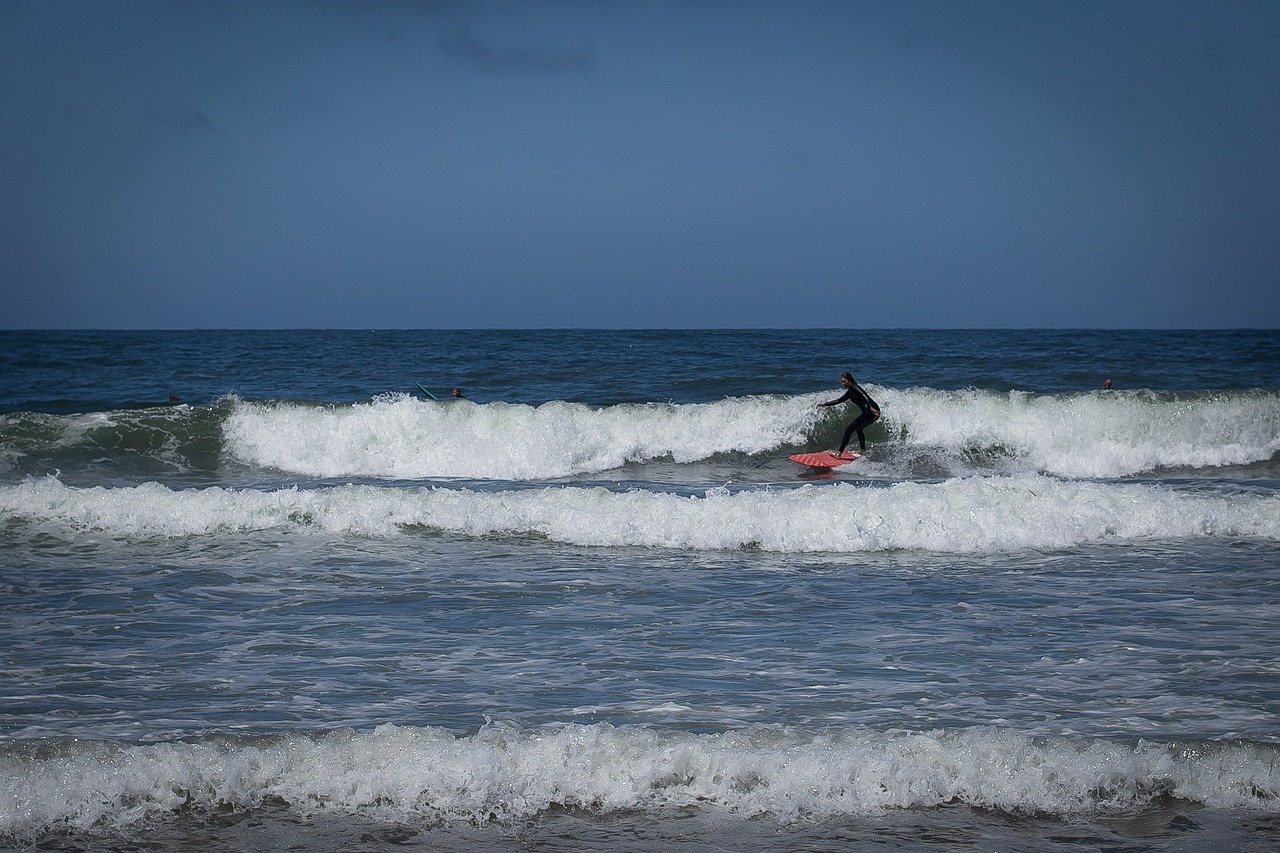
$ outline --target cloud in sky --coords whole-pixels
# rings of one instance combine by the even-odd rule
[[[1280,5],[1268,2],[806,2],[489,2],[382,0],[0,2],[0,273],[9,301],[2,324],[11,327],[370,326],[1277,326],[1280,303]]]
[[[516,72],[553,73],[567,71],[590,71],[594,61],[591,53],[583,49],[569,48],[549,48],[534,44],[497,45],[483,41],[464,29],[441,36],[439,43],[444,55],[460,59],[480,69],[504,72]]]

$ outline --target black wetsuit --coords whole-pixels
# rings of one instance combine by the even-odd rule
[[[856,432],[861,450],[865,452],[866,444],[863,429],[868,426],[880,417],[879,407],[871,397],[855,382],[840,398],[820,405],[827,406],[837,405],[846,401],[852,401],[860,410],[860,415],[849,425],[844,434],[838,452],[843,453],[849,442],[852,435]]]

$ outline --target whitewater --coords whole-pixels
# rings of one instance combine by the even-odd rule
[[[105,746],[8,762],[0,796],[40,822],[88,829],[106,820],[122,828],[182,808],[260,809],[271,798],[286,802],[303,818],[322,813],[375,815],[381,819],[500,823],[531,818],[554,806],[577,806],[601,811],[711,809],[745,818],[766,816],[786,822],[879,813],[887,809],[928,808],[958,802],[1016,812],[1064,814],[1132,809],[1169,795],[1217,808],[1256,808],[1280,794],[1280,749],[1227,744],[1207,748],[1145,742],[1126,747],[1103,741],[1036,740],[995,729],[883,733],[854,729],[815,733],[775,727],[712,735],[657,732],[646,728],[577,725],[535,732],[489,723],[473,736],[461,738],[441,729],[381,726],[371,732],[342,731],[320,737],[236,738],[121,748]],[[73,784],[55,783],[54,767]]]
[[[535,534],[566,544],[605,547],[631,546],[700,549],[756,548],[775,552],[916,550],[962,553],[985,553],[1026,549],[1053,550],[1100,543],[1195,540],[1199,538],[1280,540],[1280,496],[1270,493],[1207,494],[1153,486],[1062,481],[1039,475],[952,479],[941,483],[901,483],[882,488],[842,484],[739,490],[719,486],[699,496],[632,488],[620,491],[600,486],[481,491],[464,488],[388,488],[365,485],[265,491],[214,488],[176,491],[155,483],[129,488],[69,488],[53,478],[0,488],[0,512],[52,536],[68,539],[91,532],[131,538],[198,536],[278,529],[383,537],[440,531],[478,537]]]
[[[534,406],[456,404],[417,400],[404,396],[345,407],[318,407],[293,404],[235,404],[224,428],[231,454],[245,463],[312,477],[471,477],[531,480],[593,474],[665,457],[682,464],[728,453],[753,455],[805,446],[813,438],[839,435],[840,415],[819,415],[814,406],[824,394],[785,398],[736,398],[701,404],[632,404],[595,408],[560,401]],[[1057,396],[922,389],[898,391],[869,386],[887,411],[881,426],[909,456],[932,450],[955,473],[965,473],[965,457],[1006,457],[987,463],[1009,469],[1034,470],[1063,477],[1120,477],[1173,468],[1209,468],[1266,461],[1279,452],[1280,395],[1275,393],[1174,395],[1095,393]]]
[[[200,410],[186,406],[62,416],[14,412],[0,417],[0,435],[6,439],[1,471],[29,473],[54,465],[71,468],[105,449],[120,455],[120,462],[152,465],[157,471],[197,469],[216,445],[215,465],[230,460],[251,468],[310,478],[546,480],[601,474],[629,465],[665,460],[682,464],[735,455],[773,472],[768,463],[793,451],[837,442],[846,418],[813,407],[831,394],[730,398],[704,403],[653,403],[594,406],[557,400],[539,405],[432,401],[397,392],[362,403],[332,404],[224,399]],[[1038,472],[1065,478],[1116,478],[1267,463],[1280,451],[1280,393],[1273,391],[1172,393],[1123,392],[1032,395],[1021,392],[898,390],[869,385],[886,410],[877,428],[883,444],[859,470],[862,477],[899,478],[933,466],[938,477],[976,474]]]

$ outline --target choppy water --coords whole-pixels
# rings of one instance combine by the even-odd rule
[[[184,850],[298,845],[313,849],[661,849],[678,842],[696,849],[1172,849],[1170,844],[1268,850],[1280,839],[1280,436],[1280,333],[955,331],[407,332],[0,332],[0,841],[57,850],[136,844]],[[865,460],[827,475],[797,468],[786,455],[834,445],[851,415],[812,404],[838,396],[837,375],[851,368],[884,409]],[[460,384],[470,400],[428,400],[415,383],[441,397]]]

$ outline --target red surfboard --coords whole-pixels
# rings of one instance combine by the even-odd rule
[[[830,452],[802,453],[789,456],[790,460],[801,465],[817,468],[833,468],[848,464],[862,458],[862,453],[855,451],[847,451],[839,456],[834,456]]]

